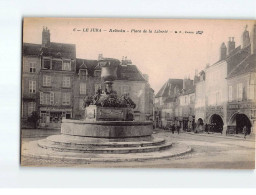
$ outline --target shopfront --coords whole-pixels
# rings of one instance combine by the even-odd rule
[[[44,128],[60,128],[62,120],[62,118],[64,118],[68,119],[72,118],[72,109],[67,109],[45,108],[40,108],[40,127]]]

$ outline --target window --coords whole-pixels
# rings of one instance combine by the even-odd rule
[[[52,69],[54,70],[61,71],[62,69],[62,60],[52,60]]]
[[[254,80],[251,80],[251,83],[249,85],[249,99],[253,100],[255,97],[255,85]]]
[[[70,105],[70,93],[63,93],[62,96],[62,105]]]
[[[45,75],[43,75],[43,86],[51,86],[51,76]]]
[[[35,73],[36,72],[35,63],[30,63],[30,73]]]
[[[48,93],[40,92],[40,104],[43,105],[50,105],[50,93]]]
[[[63,63],[63,70],[70,71],[71,71],[71,62],[67,60],[64,60]]]
[[[50,69],[51,67],[51,60],[49,59],[43,59],[43,69]]]
[[[41,111],[40,114],[40,123],[46,123],[46,111]]]
[[[81,99],[79,101],[79,110],[84,110],[84,101],[85,100]]]
[[[243,88],[242,83],[238,83],[240,84],[237,84],[237,99],[238,101],[242,101],[243,93]]]
[[[101,84],[100,83],[96,83],[95,86],[95,93],[99,90],[97,89],[101,89]]]
[[[94,73],[95,78],[96,77],[100,77],[101,75],[101,71],[99,70],[95,70]]]
[[[179,111],[179,116],[182,116],[182,108],[180,106]]]
[[[220,103],[220,93],[218,92],[216,92],[216,105],[219,105]]]
[[[71,85],[70,81],[70,77],[63,77],[62,82],[62,86],[64,87],[68,87],[68,89]]]
[[[80,70],[79,74],[80,80],[86,80],[87,78],[87,71],[85,70],[81,70],[80,68],[79,72]]]
[[[29,102],[28,105],[28,115],[29,117],[32,113],[32,112],[36,110],[36,103],[34,102]]]
[[[29,93],[36,93],[36,81],[30,80],[29,81]]]
[[[80,94],[86,94],[86,83],[80,83]]]
[[[228,98],[229,102],[232,102],[233,101],[232,92],[232,86],[229,86],[229,93]]]

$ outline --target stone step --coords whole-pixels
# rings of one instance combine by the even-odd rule
[[[177,156],[184,155],[192,151],[191,147],[185,144],[181,143],[174,143],[170,149],[153,152],[145,153],[118,154],[100,154],[84,153],[64,152],[49,150],[39,147],[37,141],[31,141],[22,145],[22,160],[24,156],[26,158],[40,159],[49,161],[53,161],[53,167],[55,163],[63,164],[63,166],[68,166],[69,163],[73,163],[79,165],[84,164],[86,167],[86,163],[95,162],[127,162],[140,161],[153,160],[167,158],[172,158]],[[97,164],[94,165],[97,167]]]
[[[51,136],[47,138],[48,141],[53,142],[53,144],[62,146],[67,147],[86,148],[91,147],[106,148],[110,148],[135,147],[143,147],[161,145],[165,143],[165,139],[153,139],[150,141],[133,141],[135,140],[129,141],[123,141],[125,140],[120,141],[96,138],[92,139],[93,138],[83,138],[75,139],[74,136],[65,136],[59,135],[61,136]]]
[[[42,140],[38,141],[38,146],[45,149],[50,149],[54,151],[66,152],[83,153],[87,153],[106,154],[120,154],[139,153],[143,153],[159,151],[171,148],[172,144],[172,143],[165,144],[153,146],[137,147],[123,147],[119,148],[115,147],[111,148],[101,148],[92,146],[84,147],[67,147],[56,144],[47,140]]]

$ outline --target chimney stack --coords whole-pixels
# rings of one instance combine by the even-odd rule
[[[50,32],[48,28],[47,27],[43,27],[42,36],[42,46],[44,47],[48,47],[50,44]]]
[[[245,29],[242,35],[242,48],[243,48],[247,47],[250,43],[249,31],[248,33],[247,28],[248,27],[246,24]]]
[[[228,55],[230,55],[230,54],[235,48],[235,46],[234,37],[229,37],[228,46]]]
[[[220,60],[224,60],[226,58],[227,54],[227,48],[224,42],[221,44],[220,51]]]

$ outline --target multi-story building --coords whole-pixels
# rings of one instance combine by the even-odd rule
[[[247,56],[244,60],[240,63],[229,73],[227,77],[228,91],[227,119],[228,133],[243,133],[243,127],[246,126],[250,133],[255,134],[256,120],[256,92],[255,94],[256,86],[256,42],[256,25],[255,23],[251,37],[252,39],[249,45],[252,50],[252,54]],[[247,46],[245,43],[244,45],[245,49]],[[244,32],[243,37],[244,35],[248,32]]]
[[[206,117],[205,115],[206,111],[206,102],[205,97],[206,99],[205,86],[205,72],[203,71],[202,70],[199,74],[198,79],[195,83],[195,119],[197,131],[203,131],[203,125],[205,121],[204,121]]]
[[[42,43],[40,56],[41,60],[41,68],[39,74],[39,87],[40,99],[39,103],[40,123],[41,126],[48,126],[53,128],[56,127],[60,127],[61,120],[64,116],[64,118],[72,118],[73,108],[73,87],[76,69],[76,48],[74,44],[55,43],[50,41],[50,33],[49,29],[45,28],[42,33]]]
[[[216,132],[227,133],[229,117],[228,112],[229,107],[228,106],[228,83],[227,78],[230,73],[235,70],[237,66],[241,63],[250,55],[251,51],[250,40],[248,31],[245,29],[242,36],[242,46],[235,47],[235,43],[233,37],[229,39],[228,43],[228,47],[226,47],[225,43],[222,43],[220,49],[220,60],[213,64],[206,67],[203,74],[199,77],[204,77],[196,85],[196,102],[195,106],[196,112],[196,117],[197,123],[203,124],[210,124],[210,129]]]
[[[195,105],[195,90],[194,81],[190,79],[184,79],[183,82],[183,88],[181,92],[178,97],[178,103],[176,109],[176,121],[178,121],[181,128],[186,131],[193,131],[194,126],[195,122],[195,113],[194,109]]]
[[[175,110],[177,103],[177,97],[182,89],[183,85],[183,80],[181,79],[168,79],[168,80],[162,87],[156,95],[155,98],[155,119],[156,127],[159,127],[164,128],[175,121]]]
[[[117,78],[114,82],[113,89],[117,91],[118,95],[128,93],[136,105],[134,112],[135,120],[150,120],[153,116],[153,106],[154,92],[148,82],[148,77],[143,76],[136,66],[131,64],[133,63],[125,57],[121,61],[111,58],[104,58],[101,53],[98,60],[91,60],[76,58],[76,46],[72,44],[59,43],[51,42],[49,29],[44,28],[42,34],[42,44],[23,43],[23,62],[22,85],[22,126],[25,126],[28,118],[33,111],[37,111],[40,116],[40,126],[52,128],[59,127],[61,122],[62,118],[74,118],[79,119],[84,118],[84,110],[83,105],[85,96],[90,95],[94,95],[96,91],[100,88],[104,90],[104,85],[101,79],[101,61],[107,60],[118,64],[117,74]]]
[[[39,96],[39,74],[41,67],[41,61],[40,54],[41,46],[37,44],[34,44],[24,43],[23,48],[23,62],[22,73],[23,71],[22,78],[22,100],[21,119],[23,126],[29,126],[28,122],[27,121],[28,117],[33,113],[31,112],[38,110],[39,100],[38,102]]]
[[[76,72],[75,76],[73,89],[74,94],[73,111],[73,117],[77,119],[81,119],[84,118],[84,99],[87,95],[90,96],[94,95],[97,89],[101,87],[102,83],[100,77],[100,69],[96,66],[98,65],[98,61],[96,60],[76,59]]]

